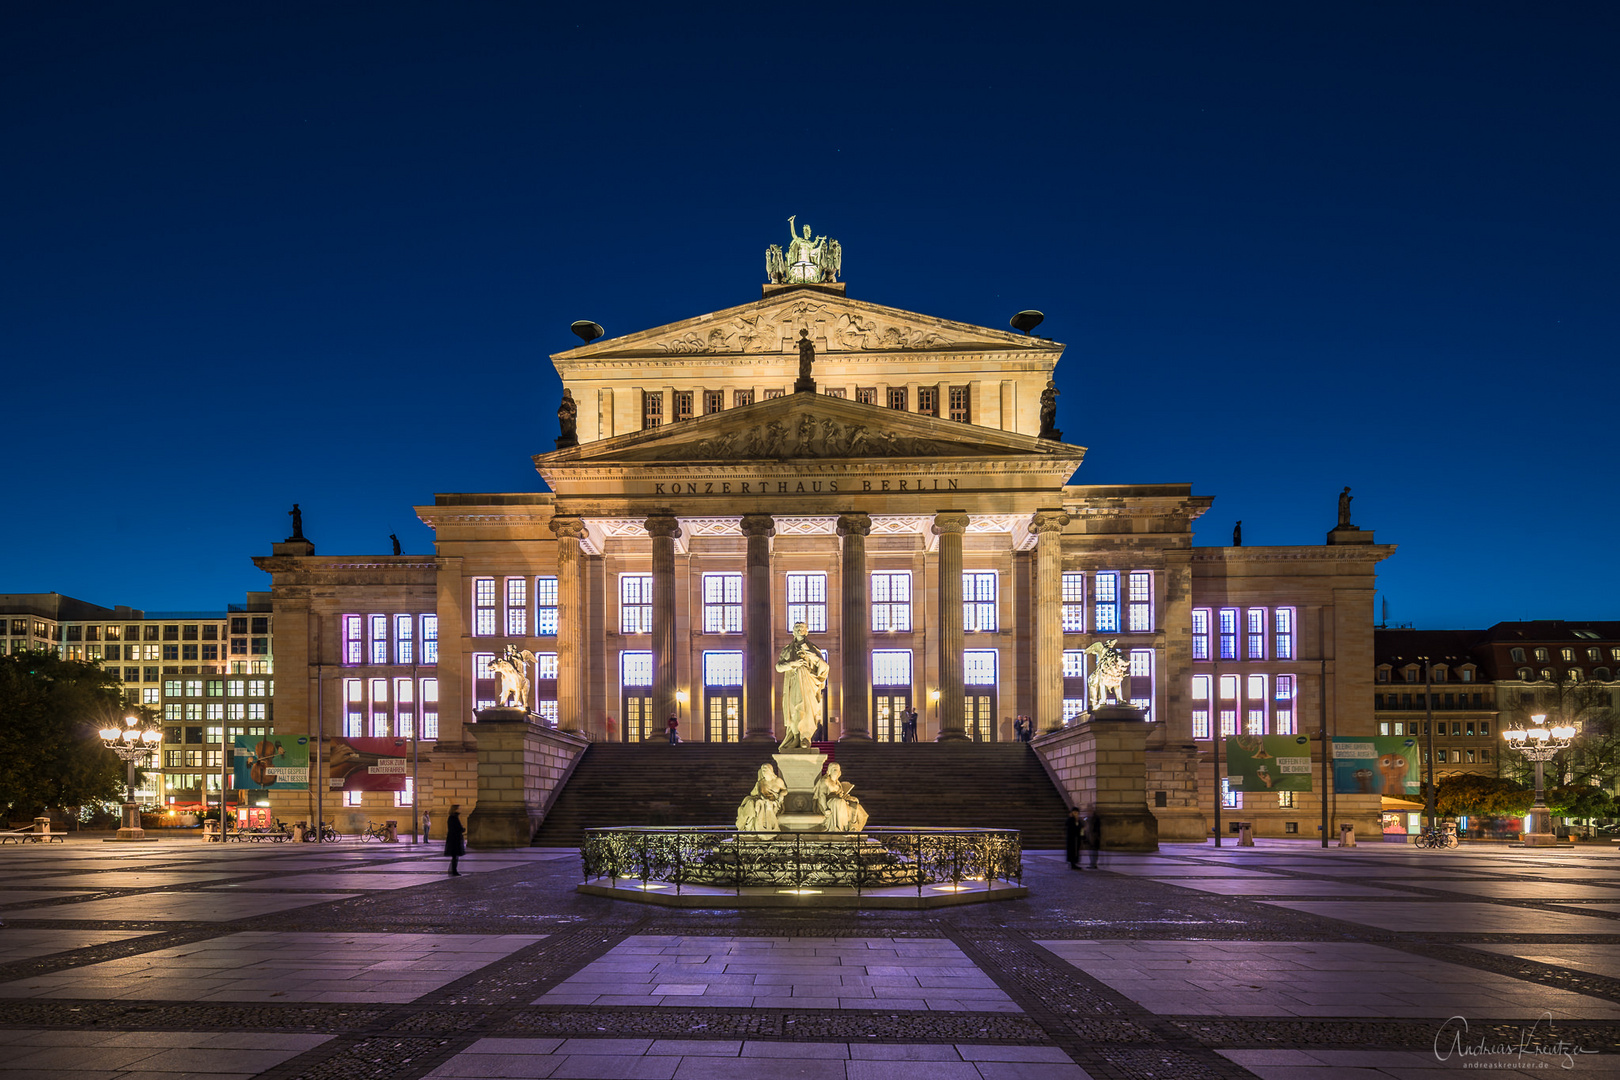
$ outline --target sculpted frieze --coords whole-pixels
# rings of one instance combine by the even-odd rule
[[[702,440],[650,447],[645,457],[636,456],[638,460],[658,461],[775,460],[811,458],[875,458],[960,456],[980,452],[979,448],[957,442],[914,436],[806,413],[793,420],[772,420],[755,426],[724,430]]]
[[[828,351],[888,351],[937,349],[975,344],[1005,349],[1009,343],[1033,347],[1040,339],[1009,340],[1001,343],[976,343],[955,340],[938,331],[871,314],[844,309],[835,304],[811,300],[799,300],[781,306],[732,317],[712,326],[695,328],[650,346],[654,351],[677,355],[782,353],[784,340],[794,338],[798,329],[812,328],[812,337],[824,338]]]

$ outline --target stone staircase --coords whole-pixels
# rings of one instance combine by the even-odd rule
[[[1033,751],[1025,744],[926,743],[898,744],[846,741],[827,748],[867,810],[872,826],[991,827],[1020,829],[1025,849],[1063,848],[1066,805]],[[738,805],[751,787],[760,765],[770,761],[775,746],[765,743],[597,743],[587,750],[535,836],[536,847],[577,847],[584,828],[623,825],[733,825]]]

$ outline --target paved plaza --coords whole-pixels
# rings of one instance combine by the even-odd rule
[[[1620,1076],[1620,851],[1471,847],[1432,853],[1377,842],[1346,850],[1272,840],[1252,848],[1168,846],[1156,855],[1109,855],[1100,871],[1070,871],[1059,853],[1025,853],[1027,899],[931,911],[675,910],[581,895],[574,851],[473,852],[453,879],[432,847],[405,845],[209,845],[186,839],[126,846],[75,837],[61,845],[0,850],[0,1080],[395,1078],[647,1077],[662,1080],[1013,1080],[1434,1077],[1487,1068],[1492,1076]]]

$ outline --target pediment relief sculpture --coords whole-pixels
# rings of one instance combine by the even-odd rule
[[[762,419],[754,425],[730,426],[705,438],[650,446],[625,451],[622,460],[673,461],[703,461],[744,459],[869,458],[963,456],[986,452],[984,446],[926,437],[808,413],[777,419]]]

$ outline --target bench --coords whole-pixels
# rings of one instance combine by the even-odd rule
[[[0,832],[0,844],[14,841],[20,844],[32,842],[37,843],[54,841],[59,842],[65,842],[65,834],[47,831],[37,831],[32,828]]]

